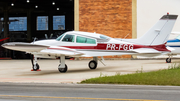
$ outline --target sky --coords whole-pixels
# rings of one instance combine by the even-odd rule
[[[162,16],[167,14],[168,11],[170,13],[168,14],[179,15],[179,17],[178,17],[173,29],[172,32],[179,32],[180,34],[180,5],[179,7],[180,3],[180,0],[137,0],[137,37],[139,37],[146,33]],[[173,38],[178,35],[176,34],[171,34],[169,39],[173,39]]]

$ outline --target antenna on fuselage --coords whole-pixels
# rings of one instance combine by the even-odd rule
[[[128,34],[122,39],[126,39],[126,38],[129,34],[128,32]]]
[[[37,38],[35,37],[33,41],[33,44]]]

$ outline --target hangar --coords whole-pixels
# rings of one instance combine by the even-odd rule
[[[0,42],[1,45],[5,42],[32,42],[36,38],[39,40],[49,38],[55,38],[65,32],[74,30],[79,31],[95,32],[118,38],[123,38],[127,36],[127,38],[136,38],[136,0],[46,0],[48,1],[42,0],[0,0],[0,29],[0,39],[3,39],[9,37],[9,39],[4,41]],[[6,50],[0,47],[0,57],[21,58],[25,58],[28,57],[24,55],[24,53]],[[117,56],[113,56],[116,58],[121,58],[122,56]],[[129,58],[132,56],[123,56],[124,58]]]

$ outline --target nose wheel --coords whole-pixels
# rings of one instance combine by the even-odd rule
[[[32,69],[33,67],[33,71],[35,71],[39,70],[39,65],[37,64],[34,65],[34,63]]]
[[[92,69],[96,69],[97,65],[97,62],[93,60],[92,59],[89,63],[89,68]]]

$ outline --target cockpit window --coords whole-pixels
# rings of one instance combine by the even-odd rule
[[[63,34],[56,39],[58,41],[62,40],[60,39],[65,35]]]
[[[66,34],[62,41],[67,42],[74,42],[75,38],[75,35],[72,35]]]
[[[180,35],[175,38],[179,40],[180,40]]]
[[[100,35],[101,40],[102,39],[107,39],[111,37],[109,37],[104,35]]]
[[[77,36],[76,39],[76,43],[85,43],[92,44],[96,44],[96,40],[94,39],[92,39],[84,37]]]

